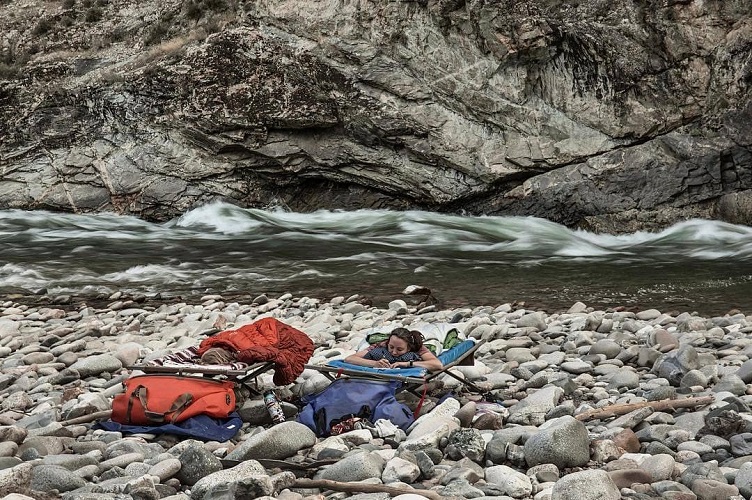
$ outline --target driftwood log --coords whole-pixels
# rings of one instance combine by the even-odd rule
[[[60,422],[63,426],[79,424],[93,422],[100,419],[109,418],[112,412],[111,410],[106,410],[85,415]]]
[[[405,487],[390,486],[381,484],[349,483],[330,480],[323,480],[305,479],[301,478],[296,480],[294,484],[295,488],[315,488],[326,489],[351,493],[387,493],[392,496],[396,496],[404,494],[414,494],[423,496],[431,500],[446,500],[451,497],[442,496],[438,492],[431,490],[424,490]]]
[[[592,419],[603,419],[623,415],[638,409],[649,407],[656,411],[660,411],[671,410],[679,408],[687,408],[703,406],[710,404],[715,401],[713,396],[704,396],[700,397],[679,399],[669,399],[657,401],[650,401],[609,405],[601,408],[597,408],[575,415],[576,419],[582,421]]]

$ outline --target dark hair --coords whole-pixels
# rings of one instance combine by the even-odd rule
[[[390,336],[395,336],[407,343],[409,351],[417,353],[423,345],[423,335],[419,331],[413,330],[407,330],[406,328],[398,327],[391,331]]]

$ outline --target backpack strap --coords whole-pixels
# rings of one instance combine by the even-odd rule
[[[151,421],[155,423],[164,423],[167,419],[167,415],[172,415],[169,419],[169,423],[174,423],[180,415],[193,401],[193,396],[189,393],[182,394],[175,399],[168,410],[162,413],[149,410],[147,399],[147,388],[144,386],[138,386],[133,392],[129,400],[127,416],[129,422],[132,409],[132,405],[134,398],[138,398],[143,408],[145,416]]]
[[[414,411],[413,414],[414,419],[418,419],[420,412],[425,401],[426,396],[427,392],[427,381],[424,376],[423,383],[423,389],[419,402]]]
[[[322,407],[315,411],[313,418],[314,424],[316,428],[315,431],[318,436],[321,436],[328,432],[328,429],[326,421],[326,407]]]
[[[370,406],[365,404],[363,405],[362,405],[358,414],[354,415],[356,417],[362,418],[370,420],[372,415],[372,410]]]
[[[125,423],[128,425],[132,424],[131,423],[131,418],[133,405],[135,400],[137,396],[135,393],[137,391],[132,391],[128,399],[127,408],[125,415]]]

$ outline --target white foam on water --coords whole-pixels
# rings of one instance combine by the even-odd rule
[[[77,215],[0,210],[0,287],[72,292],[85,290],[157,292],[209,290],[216,291],[254,289],[271,282],[277,290],[304,283],[307,289],[361,286],[370,291],[382,286],[401,290],[407,277],[420,274],[420,281],[450,288],[464,288],[463,294],[536,293],[547,297],[564,289],[574,299],[584,275],[592,282],[586,292],[593,296],[616,297],[630,287],[661,295],[660,283],[673,279],[694,294],[707,278],[728,279],[733,283],[749,286],[743,277],[752,274],[752,228],[714,221],[688,220],[661,231],[616,235],[589,233],[535,217],[463,216],[416,211],[360,210],[349,212],[323,210],[305,214],[279,210],[245,209],[219,202],[197,208],[163,225],[112,214]]]

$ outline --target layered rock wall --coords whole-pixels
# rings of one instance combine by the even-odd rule
[[[278,204],[300,212],[322,208],[406,208],[506,215],[535,215],[573,226],[616,232],[659,228],[688,217],[705,217],[752,225],[752,1],[559,2],[555,1],[282,1],[193,0],[189,1],[72,0],[0,4],[1,61],[0,110],[0,208],[94,211],[111,210],[157,220],[169,219],[200,203],[220,199],[255,208]]]

